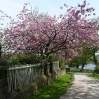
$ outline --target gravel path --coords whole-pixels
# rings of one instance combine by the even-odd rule
[[[67,92],[66,91],[66,95],[65,93],[60,99],[99,99],[99,81],[97,80],[95,80],[89,77],[87,77],[85,73],[74,73],[75,78],[75,82],[74,80],[72,87],[71,85],[71,89],[70,87]]]

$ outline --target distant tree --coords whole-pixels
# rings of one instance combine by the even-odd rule
[[[89,60],[93,55],[93,49],[92,49],[88,47],[84,44],[83,44],[81,48],[78,52],[78,55],[71,60],[69,64],[70,66],[74,66],[78,68],[80,65],[82,66],[81,70],[82,68],[82,72],[85,65],[86,63],[87,65],[87,60]]]

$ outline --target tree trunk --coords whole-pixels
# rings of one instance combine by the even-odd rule
[[[94,62],[97,66],[97,60],[94,52],[93,55]]]
[[[53,73],[53,63],[54,62],[50,61],[50,73]]]
[[[70,64],[69,66],[69,72],[70,70]]]
[[[82,64],[81,71],[83,71],[84,65],[86,64]]]
[[[46,62],[44,65],[44,75],[48,76],[49,71],[48,70],[48,64]]]

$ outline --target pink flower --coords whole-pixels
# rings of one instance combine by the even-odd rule
[[[64,6],[67,6],[65,3]]]
[[[61,18],[64,16],[61,14],[58,16]]]
[[[80,4],[78,4],[78,7],[80,7]]]
[[[61,9],[63,9],[62,5],[60,8]]]
[[[94,12],[93,15],[96,15]]]
[[[27,5],[27,3],[24,3],[24,5]]]

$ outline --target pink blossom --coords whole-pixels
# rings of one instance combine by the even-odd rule
[[[65,3],[64,6],[67,6]]]
[[[81,6],[79,3],[78,8],[72,7],[70,7],[68,8],[66,13],[62,15],[63,14],[59,14],[59,16],[51,16],[47,14],[42,14],[36,13],[38,14],[32,13],[33,11],[27,9],[27,6],[24,6],[22,10],[17,16],[18,20],[16,21],[11,18],[11,22],[7,25],[12,25],[5,29],[4,38],[4,45],[5,45],[7,49],[11,50],[13,49],[17,54],[20,53],[20,50],[22,51],[21,53],[27,53],[29,54],[34,52],[37,53],[45,55],[49,55],[55,53],[56,53],[66,59],[68,62],[73,58],[78,55],[78,50],[79,51],[81,51],[81,44],[84,43],[89,46],[95,46],[96,42],[98,39],[97,31],[95,29],[95,24],[97,24],[93,22],[89,22],[86,18],[86,16],[87,16],[93,12],[93,8],[87,8],[86,10],[86,2],[85,0]],[[62,9],[63,9],[63,7],[59,7]],[[10,17],[7,15],[4,16],[8,17],[6,16]],[[93,44],[89,44],[89,42],[91,43]],[[63,5],[66,6],[66,4]]]
[[[60,8],[61,9],[63,9],[62,5]]]

